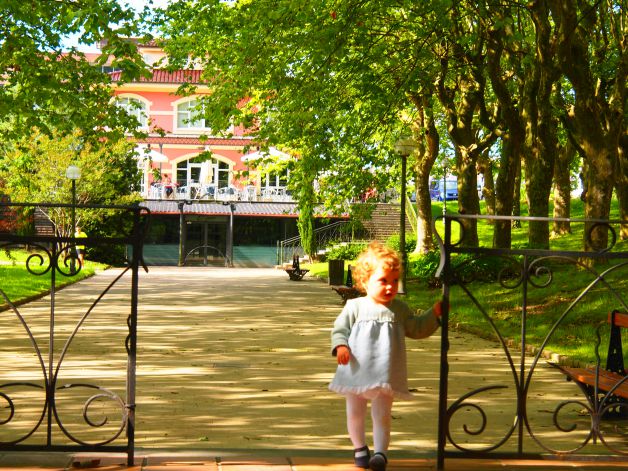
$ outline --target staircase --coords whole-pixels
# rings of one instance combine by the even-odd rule
[[[338,244],[343,244],[368,240],[374,240],[385,241],[388,237],[399,233],[400,215],[400,204],[376,203],[370,219],[363,222],[364,229],[363,234],[358,235],[356,239],[352,233],[341,230],[348,223],[344,221],[339,221],[317,229],[314,232],[317,247],[322,250],[332,241]],[[291,260],[293,256],[304,257],[304,251],[301,245],[300,235],[277,242],[277,264],[280,265]],[[412,203],[408,200],[406,204],[406,234],[414,233],[416,229],[416,217]]]
[[[392,235],[399,233],[400,217],[400,205],[388,203],[377,203],[371,215],[371,219],[363,222],[364,227],[369,235],[370,239],[383,241]],[[412,208],[411,204],[406,203],[406,233],[414,233],[415,229],[410,220]]]

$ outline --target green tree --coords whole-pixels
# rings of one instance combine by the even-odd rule
[[[628,53],[627,34],[628,14],[625,1],[592,2],[563,2],[556,0],[548,0],[558,29],[557,43],[555,51],[561,70],[571,86],[560,96],[562,103],[562,121],[585,162],[584,178],[587,190],[585,200],[585,217],[592,219],[607,219],[610,212],[610,204],[613,188],[617,186],[622,188],[618,192],[621,214],[627,215],[628,194],[625,190],[628,158],[621,143],[625,138],[628,113],[626,109],[628,72]],[[608,240],[608,231],[600,229],[593,230],[590,239],[587,234],[593,227],[590,223],[585,229],[584,247],[588,249],[606,247]],[[625,226],[622,230],[622,237],[628,237],[628,230]]]
[[[477,163],[482,153],[490,147],[497,139],[496,126],[496,110],[489,111],[495,101],[494,96],[487,92],[487,78],[485,69],[486,39],[483,22],[468,22],[469,15],[477,16],[482,10],[464,2],[453,3],[446,20],[450,26],[444,36],[445,41],[434,50],[440,61],[440,68],[437,81],[438,97],[445,111],[449,136],[454,144],[455,156],[455,165],[458,177],[458,210],[464,214],[480,214],[479,197],[477,191]],[[470,246],[478,246],[477,224],[476,220],[463,220],[465,235],[463,244]]]
[[[66,170],[69,165],[77,165],[81,170],[81,177],[76,182],[76,204],[127,204],[138,200],[137,194],[132,193],[139,188],[139,175],[132,143],[124,139],[113,142],[105,142],[97,146],[89,142],[83,142],[81,134],[77,132],[69,136],[55,135],[51,137],[41,132],[32,131],[31,136],[22,140],[0,159],[0,181],[4,182],[3,191],[9,195],[14,202],[59,203],[67,204],[72,202],[71,182],[66,176]],[[57,235],[67,237],[73,234],[70,208],[50,208],[43,211],[54,225]],[[76,211],[76,224],[85,227],[94,227],[105,218],[110,216],[107,211]]]
[[[620,137],[625,132],[626,70],[625,37],[626,9],[620,0],[606,2],[545,0],[497,2],[383,0],[351,1],[240,1],[201,0],[191,4],[178,1],[168,9],[164,31],[173,67],[181,67],[193,60],[201,64],[213,89],[205,109],[209,120],[225,130],[234,120],[255,129],[255,136],[273,145],[278,143],[299,149],[321,184],[319,196],[330,210],[341,212],[351,198],[370,188],[389,189],[399,177],[399,158],[392,150],[399,137],[412,134],[421,147],[412,154],[411,168],[416,172],[417,196],[423,193],[435,149],[435,97],[445,112],[449,136],[441,135],[440,147],[447,136],[454,144],[460,187],[459,210],[468,213],[479,212],[475,182],[477,165],[492,171],[482,155],[489,147],[497,149],[494,213],[510,216],[519,202],[520,180],[524,181],[531,216],[548,216],[550,191],[559,147],[560,124],[566,127],[589,169],[587,217],[608,218],[611,190],[627,167]],[[549,225],[536,220],[528,226],[530,246],[548,247]],[[508,248],[511,243],[510,222],[496,221],[493,245]],[[628,192],[618,191],[622,202]]]
[[[3,131],[4,140],[17,139],[30,133],[34,127],[50,135],[58,130],[68,134],[76,128],[82,129],[84,140],[96,140],[104,136],[120,136],[137,129],[137,121],[130,117],[111,100],[109,76],[93,65],[75,48],[64,51],[64,40],[75,34],[81,44],[101,43],[102,51],[96,65],[104,65],[108,58],[112,58],[112,66],[123,70],[123,81],[138,77],[147,70],[134,42],[126,38],[140,36],[142,19],[115,0],[83,0],[79,2],[66,0],[42,0],[35,2],[0,0],[0,74],[2,85],[0,89],[0,122],[7,124]]]
[[[318,172],[313,176],[320,184],[318,197],[329,212],[344,212],[352,199],[370,189],[388,190],[399,180],[399,157],[393,150],[395,141],[410,131],[400,118],[402,113],[416,120],[419,113],[409,95],[421,92],[432,81],[424,57],[429,57],[429,48],[423,47],[424,37],[418,36],[446,2],[419,3],[410,1],[324,2],[281,0],[270,5],[266,2],[223,2],[208,0],[191,4],[175,3],[168,9],[165,36],[172,67],[183,67],[190,59],[200,62],[214,90],[207,100],[206,117],[218,128],[226,128],[233,120],[255,128],[255,136],[271,145],[279,144],[300,149],[300,162]],[[437,41],[437,32],[430,27],[429,41]]]

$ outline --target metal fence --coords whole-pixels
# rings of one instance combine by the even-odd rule
[[[90,451],[125,452],[130,466],[134,460],[137,314],[138,310],[138,277],[142,259],[143,242],[149,219],[148,209],[138,206],[13,204],[0,202],[0,211],[5,222],[0,234],[0,250],[10,254],[15,247],[26,247],[28,251],[22,272],[13,277],[0,276],[0,338],[2,362],[0,369],[0,449],[18,451],[42,450],[51,451]],[[79,239],[54,235],[27,236],[18,234],[20,223],[36,208],[62,219],[69,213],[83,215],[88,212],[95,212],[119,224],[117,237],[88,237]],[[110,250],[117,246],[122,253],[126,245],[131,245],[133,257],[113,280],[92,297],[85,293],[60,289],[69,279],[84,269],[77,254],[77,246]],[[13,299],[11,285],[18,279],[27,284],[38,284],[50,294],[36,302],[22,304]],[[99,319],[115,315],[120,324],[118,342],[104,344]],[[129,307],[122,312],[110,312],[106,300],[113,295]],[[88,350],[101,352],[88,358],[84,352]]]
[[[319,250],[324,248],[332,242],[336,243],[349,242],[359,238],[361,239],[363,235],[361,231],[356,232],[351,226],[348,221],[337,221],[315,229],[314,234],[315,245]],[[303,257],[305,253],[300,235],[277,242],[277,263],[282,264],[292,260],[294,256]]]
[[[573,381],[569,381],[557,366],[564,365],[586,368],[594,372],[604,371],[609,327],[607,321],[609,312],[616,310],[628,312],[627,289],[628,244],[624,241],[618,243],[618,232],[628,221],[569,220],[574,236],[593,244],[592,231],[606,231],[608,245],[592,251],[574,251],[563,245],[560,238],[551,239],[551,250],[526,248],[526,230],[530,223],[551,225],[554,220],[545,218],[513,218],[481,216],[446,215],[434,225],[444,237],[438,240],[441,250],[439,273],[443,282],[444,309],[442,327],[438,445],[438,469],[445,469],[446,458],[519,458],[628,460],[628,401],[617,396],[618,390],[603,389],[599,383],[592,385],[588,397]],[[449,341],[454,323],[461,329],[467,328],[497,343],[496,353],[479,351],[473,354],[490,356],[493,367],[472,374],[469,365],[461,360],[468,357],[451,350]],[[512,224],[516,222],[521,225],[510,249],[465,246],[464,226],[479,225]],[[625,370],[615,386],[622,388],[626,386],[628,378]],[[607,415],[611,407],[621,413],[612,418]],[[624,335],[624,352],[626,348],[627,331]],[[469,320],[480,319],[479,325]]]

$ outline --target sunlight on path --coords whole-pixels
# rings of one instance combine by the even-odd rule
[[[324,283],[308,277],[299,282],[290,281],[284,272],[270,269],[158,268],[140,274],[140,299],[138,329],[137,411],[136,446],[151,448],[255,449],[350,449],[346,433],[344,399],[326,389],[335,369],[335,360],[329,352],[329,331],[342,307],[338,296]],[[106,386],[124,398],[125,353],[123,348],[130,279],[125,279],[109,293],[85,325],[70,348],[60,376],[63,381],[87,381]],[[393,433],[391,449],[424,452],[436,449],[440,334],[428,339],[408,342],[410,386],[417,399],[396,403],[393,412]],[[509,372],[497,345],[466,334],[451,333],[451,391],[457,397],[474,388],[489,384],[508,384]],[[91,301],[120,273],[111,269],[58,293],[58,328],[66,337]],[[479,402],[490,403],[490,423],[502,435],[512,423],[515,402],[512,387],[482,397]],[[542,392],[531,392],[531,396],[554,401],[563,399],[565,384],[554,371],[539,371],[549,377]],[[40,374],[22,341],[20,354],[0,361],[20,365],[19,378],[34,381]],[[40,336],[46,331],[46,299],[25,306],[22,310]],[[551,419],[550,406],[533,406],[542,420]],[[552,385],[560,386],[562,392],[552,392]],[[63,347],[63,336],[55,348]],[[5,311],[2,322],[9,319]]]

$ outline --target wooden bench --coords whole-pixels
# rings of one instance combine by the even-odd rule
[[[292,267],[284,268],[284,269],[289,276],[289,279],[293,281],[299,281],[310,271],[307,269],[301,269],[299,260],[298,256],[293,256],[293,262]]]
[[[612,393],[603,405],[614,405],[602,417],[607,418],[628,418],[628,372],[625,368],[622,349],[621,328],[628,328],[628,313],[622,313],[618,311],[613,311],[609,314],[610,334],[606,368],[578,368],[552,364],[567,376],[567,380],[572,380],[578,385],[594,408],[599,401],[610,392]]]
[[[344,285],[332,285],[331,288],[333,290],[342,298],[343,304],[345,304],[347,300],[356,298],[362,296],[362,293],[358,290],[356,288]]]
[[[359,297],[363,295],[359,290],[353,287],[352,274],[351,265],[348,265],[346,283],[345,285],[332,285],[331,288],[333,290],[342,298],[343,305],[346,304],[347,300],[352,299]]]

